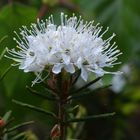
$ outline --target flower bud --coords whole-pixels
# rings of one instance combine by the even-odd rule
[[[5,127],[5,121],[2,119],[0,119],[0,127],[1,129],[4,125]]]
[[[52,139],[58,138],[60,135],[60,125],[57,124],[52,128],[51,133],[50,135]]]

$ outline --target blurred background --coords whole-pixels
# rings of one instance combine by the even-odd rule
[[[53,14],[56,23],[59,23],[60,13],[63,12],[71,16],[73,12],[77,15],[82,15],[83,19],[88,21],[92,20],[104,27],[104,31],[109,25],[110,29],[109,31],[105,36],[105,38],[110,36],[113,32],[117,34],[113,41],[117,42],[119,49],[124,53],[119,57],[122,64],[115,67],[113,71],[118,70],[125,72],[120,76],[111,76],[105,75],[103,81],[104,85],[111,84],[113,85],[109,88],[100,90],[83,98],[77,100],[73,103],[74,105],[78,104],[81,106],[77,110],[77,116],[106,113],[111,112],[116,112],[116,115],[112,117],[101,119],[97,119],[78,124],[73,124],[68,132],[69,138],[80,140],[140,140],[140,0],[0,0],[0,55],[6,47],[13,48],[17,45],[13,40],[14,35],[13,31],[19,32],[19,28],[23,25],[29,27],[31,23],[36,22],[36,18],[45,19],[51,14]],[[21,72],[17,67],[13,67],[0,82],[0,116],[3,116],[8,110],[12,110],[15,119],[13,123],[17,124],[24,121],[34,120],[35,124],[23,129],[29,132],[30,140],[49,140],[50,132],[55,123],[52,119],[43,115],[16,105],[12,103],[12,99],[15,99],[41,107],[55,112],[57,106],[55,104],[48,101],[44,101],[35,96],[31,95],[26,89],[26,85],[31,86],[31,82],[34,78],[33,74]],[[1,77],[10,65],[11,61],[5,58],[0,58],[0,75]],[[33,88],[42,88],[37,85]],[[89,90],[92,92],[92,86]]]

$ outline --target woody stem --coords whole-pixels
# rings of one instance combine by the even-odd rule
[[[66,126],[64,122],[66,121],[66,119],[65,106],[64,108],[65,104],[62,99],[59,104],[59,111],[60,125],[60,140],[66,140]]]

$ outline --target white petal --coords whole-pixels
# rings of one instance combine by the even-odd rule
[[[95,72],[98,78],[99,77],[100,77],[104,75],[105,73],[105,71],[104,70],[99,68],[100,69],[95,70]]]
[[[84,81],[87,81],[88,77],[88,73],[86,69],[84,68],[82,68],[81,71],[81,76]]]
[[[67,54],[62,54],[62,58],[65,64],[68,65],[70,62],[70,56],[66,55]]]
[[[21,62],[21,63],[19,67],[19,69],[25,69],[26,68],[25,61]]]
[[[31,66],[35,59],[33,58],[27,57],[29,58],[27,58],[23,61],[21,63],[19,67],[19,69],[26,69],[26,68]]]
[[[63,64],[57,64],[53,66],[52,71],[52,72],[56,74],[60,73],[63,66]]]
[[[82,58],[80,58],[82,57],[78,58],[77,63],[77,67],[80,68],[82,67]]]
[[[75,72],[75,68],[74,68],[73,64],[70,64],[65,66],[65,70],[70,73],[74,73]]]
[[[106,72],[102,69],[98,67],[96,70],[89,68],[87,69],[90,71],[96,74],[98,76],[96,77],[100,77],[103,76]]]

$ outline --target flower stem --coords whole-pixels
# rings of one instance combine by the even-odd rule
[[[62,79],[61,75],[59,79],[59,82],[61,79],[61,84],[59,85],[60,87],[60,92],[59,96],[60,94],[59,99],[60,97],[59,104],[59,115],[60,123],[59,121],[60,127],[60,135],[59,140],[66,140],[66,134],[67,126],[65,122],[67,121],[67,116],[65,108],[66,109],[67,102],[67,98],[69,94],[69,91],[71,83],[69,80]],[[64,74],[66,73],[63,73],[63,77],[65,77]]]
[[[59,111],[60,125],[60,140],[66,140],[66,126],[64,122],[66,121],[65,107],[64,109],[65,103],[64,105],[63,101],[60,101],[59,106]]]

